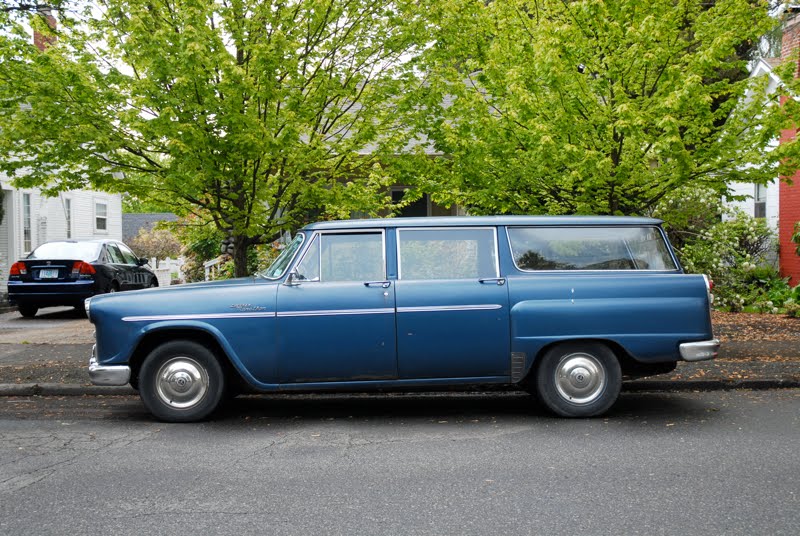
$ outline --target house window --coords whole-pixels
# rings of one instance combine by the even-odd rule
[[[66,222],[66,238],[68,239],[72,238],[72,234],[71,230],[72,226],[72,214],[71,199],[65,197],[64,202],[64,206]]]
[[[755,184],[754,203],[754,218],[766,218],[766,201],[767,189],[766,185]]]
[[[23,248],[24,252],[30,252],[32,249],[32,238],[31,215],[31,194],[27,193],[23,193]]]
[[[430,200],[428,194],[423,194],[423,196],[400,209],[398,216],[405,217],[423,217],[430,216]],[[393,189],[391,193],[393,204],[398,204],[403,201],[406,188],[402,189]]]
[[[95,202],[95,231],[107,231],[107,203]]]

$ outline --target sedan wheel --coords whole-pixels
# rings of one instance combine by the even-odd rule
[[[204,419],[216,409],[224,395],[225,381],[223,370],[215,355],[202,345],[192,341],[173,341],[159,346],[148,355],[140,371],[138,384],[141,397],[145,405],[152,414],[161,420],[169,422],[189,422]]]
[[[537,394],[549,409],[559,415],[569,417],[587,417],[599,415],[607,411],[615,403],[621,389],[621,371],[619,363],[613,352],[603,344],[588,342],[571,342],[553,347],[543,355],[537,370],[536,383]]]
[[[18,305],[18,309],[21,315],[26,318],[34,318],[38,311],[38,307],[30,305],[23,305]]]

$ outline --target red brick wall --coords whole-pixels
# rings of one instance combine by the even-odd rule
[[[55,36],[46,36],[35,30],[33,36],[35,46],[40,50],[43,51],[55,42]],[[40,14],[45,17],[46,23],[55,30],[57,22],[48,8],[40,9]]]
[[[796,246],[791,240],[795,222],[800,222],[800,171],[792,177],[793,186],[781,181],[779,188],[779,248],[780,269],[782,277],[790,277],[790,284],[795,285],[800,284],[800,257],[796,253]],[[797,55],[800,48],[800,15],[789,15],[790,19],[786,21],[782,43],[782,60],[786,59],[793,54]],[[790,140],[796,136],[797,130],[792,131],[784,131],[781,139],[782,143]],[[794,56],[799,67],[794,76],[800,76],[800,57]]]

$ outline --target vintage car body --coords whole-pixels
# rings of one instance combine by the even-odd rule
[[[678,361],[715,358],[720,343],[713,338],[710,315],[710,288],[706,276],[683,274],[657,219],[613,217],[451,217],[339,221],[307,225],[267,272],[258,276],[95,297],[86,301],[90,320],[96,325],[97,341],[90,363],[90,376],[96,385],[133,385],[156,418],[172,421],[198,420],[213,412],[225,393],[246,388],[257,392],[429,388],[482,384],[509,384],[535,391],[549,408],[563,416],[589,416],[604,413],[618,397],[622,378],[669,372]]]

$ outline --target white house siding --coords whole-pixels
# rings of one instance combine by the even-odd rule
[[[749,216],[755,216],[755,185],[751,183],[740,183],[734,185],[731,189],[732,194],[736,196],[749,196],[745,199],[740,201],[729,201],[725,203],[730,207],[739,209]],[[776,181],[767,185],[766,190],[765,217],[767,223],[776,233],[778,228],[779,208],[779,186]]]
[[[3,200],[4,216],[0,225],[0,291],[5,292],[11,264],[14,261],[10,261],[8,256],[11,233],[12,229],[9,223],[9,216],[11,213],[11,192],[3,190],[5,194]]]

